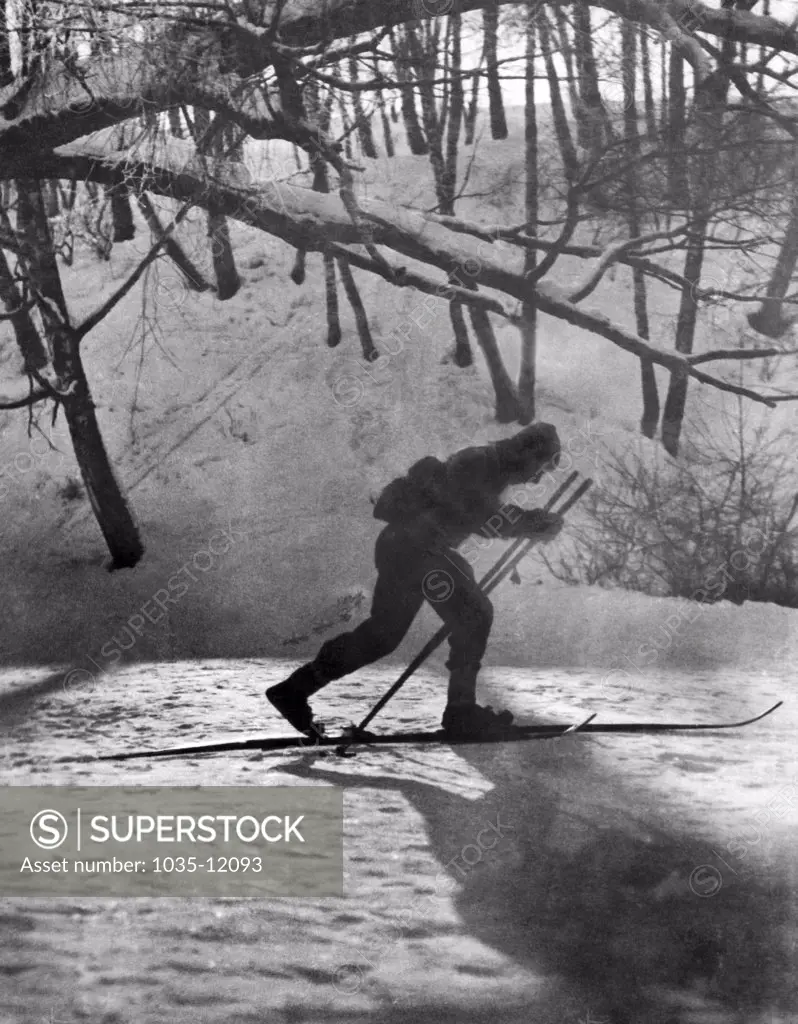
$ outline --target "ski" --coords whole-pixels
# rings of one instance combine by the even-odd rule
[[[454,746],[491,744],[546,739],[578,734],[652,734],[673,732],[726,730],[745,727],[760,721],[778,709],[784,703],[780,701],[760,714],[745,720],[733,722],[683,723],[632,722],[628,723],[594,723],[594,714],[580,724],[543,724],[523,726],[511,726],[505,731],[480,737],[460,737],[449,735],[442,730],[398,733],[367,733],[354,729],[337,736],[315,735],[311,737],[302,735],[258,738],[226,741],[152,750],[139,750],[98,756],[95,760],[116,761],[147,758],[172,757],[243,751],[276,751],[294,749],[346,748],[351,746],[404,745],[438,743]]]
[[[349,748],[354,745],[369,745],[376,735],[378,743],[380,734],[372,734],[363,730],[358,726],[353,725],[343,732],[347,738],[345,743],[336,746],[335,751],[340,757],[353,757],[355,752],[350,752]],[[494,738],[487,736],[480,738],[458,738],[450,736],[444,738],[443,729],[431,735],[442,737],[439,742],[447,742],[457,745],[491,742],[507,742],[515,738],[513,734],[521,728],[510,726],[503,730],[497,730]],[[554,738],[572,734],[583,729],[597,717],[594,713],[581,722],[568,726],[555,727],[557,731],[544,733],[539,735],[527,735],[519,738],[531,739]],[[409,734],[392,734],[401,737],[413,735]],[[408,742],[402,739],[397,742]]]

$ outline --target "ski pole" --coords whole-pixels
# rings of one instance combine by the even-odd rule
[[[514,571],[522,560],[537,543],[537,539],[533,538],[524,538],[526,544],[511,561],[507,563],[500,579],[495,579],[486,589],[487,594],[500,582]],[[562,516],[589,490],[593,483],[593,479],[587,478],[558,510],[558,514]]]
[[[443,625],[417,654],[394,684],[355,728],[353,733],[362,732],[379,712],[440,644],[444,641],[451,631],[449,625]],[[520,562],[534,544],[534,539],[526,538],[518,538],[508,551],[504,553],[479,584],[489,594]],[[552,511],[552,506],[571,485],[579,474],[574,471],[544,506],[544,511]],[[586,491],[592,484],[592,480],[586,480],[579,487],[572,498],[564,504],[560,514],[569,509]]]
[[[511,545],[505,550],[494,565],[479,582],[480,587],[485,588],[497,573],[501,572],[510,559],[520,550],[528,538],[522,537],[515,539]],[[544,511],[549,512],[578,478],[578,472],[574,471],[565,480],[544,505]]]

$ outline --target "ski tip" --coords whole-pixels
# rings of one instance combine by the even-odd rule
[[[597,713],[593,713],[581,722],[571,725],[569,728],[565,729],[562,735],[567,735],[577,733],[590,723],[597,717]]]

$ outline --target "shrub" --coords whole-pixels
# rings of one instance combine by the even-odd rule
[[[798,496],[790,446],[796,439],[769,431],[764,425],[748,432],[741,407],[736,421],[724,420],[725,436],[715,437],[700,424],[693,426],[692,437],[679,463],[651,443],[640,441],[621,452],[605,452],[605,478],[587,494],[556,564],[541,556],[557,579],[570,583],[615,587],[661,596],[674,596],[713,603],[724,598],[735,602],[766,601],[798,608]]]

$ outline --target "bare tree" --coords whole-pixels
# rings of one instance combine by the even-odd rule
[[[415,92],[408,49],[401,30],[392,31],[390,36],[401,97],[401,110],[410,150],[413,155],[425,155],[428,151],[428,144],[421,127],[416,107]]]
[[[789,187],[789,211],[784,236],[780,246],[774,268],[767,286],[766,295],[760,307],[756,312],[749,315],[748,320],[752,328],[769,337],[776,338],[783,336],[795,319],[784,315],[784,300],[792,282],[798,260],[798,160],[793,166]]]
[[[582,0],[573,9],[580,102],[596,114],[594,144],[581,165],[565,110],[550,22],[542,9],[535,27],[552,98],[562,177],[551,185],[553,217],[541,217],[533,120],[527,120],[527,192],[523,226],[473,224],[447,212],[423,212],[372,200],[361,210],[345,140],[333,140],[298,102],[309,75],[334,103],[354,89],[364,95],[385,84],[341,78],[354,50],[387,58],[378,43],[393,25],[398,86],[404,104],[419,90],[428,138],[441,171],[456,148],[457,57],[440,60],[440,26],[418,26],[415,7],[401,0],[388,11],[344,0],[337,8],[304,6],[264,25],[186,6],[180,12],[181,33],[160,54],[157,33],[150,37],[144,62],[124,31],[100,29],[99,37],[112,37],[80,72],[68,62],[40,63],[9,91],[11,118],[0,124],[0,180],[21,182],[28,203],[17,226],[1,225],[0,247],[25,263],[17,295],[0,281],[12,325],[41,319],[47,345],[27,339],[31,393],[0,405],[17,408],[51,399],[75,421],[75,446],[96,512],[118,564],[133,564],[137,543],[92,433],[78,343],[135,284],[172,234],[170,226],[115,294],[81,325],[72,325],[64,301],[37,176],[115,188],[121,175],[135,194],[163,195],[181,204],[176,222],[190,204],[201,204],[213,218],[234,219],[273,234],[301,252],[294,276],[305,273],[305,253],[323,253],[328,314],[328,345],[341,340],[335,274],[336,266],[355,315],[365,358],[373,356],[366,311],[354,280],[365,273],[448,304],[452,316],[466,312],[493,377],[499,419],[529,417],[503,367],[491,326],[497,317],[519,327],[532,308],[608,340],[640,361],[663,367],[673,375],[662,435],[672,452],[678,449],[688,379],[769,407],[794,396],[751,388],[705,369],[708,362],[779,357],[783,350],[759,348],[693,352],[697,308],[714,293],[700,284],[706,246],[722,244],[711,232],[719,143],[708,124],[722,124],[725,107],[705,97],[685,146],[690,177],[688,223],[654,237],[591,246],[574,240],[587,179],[618,182],[624,213],[632,212],[628,160],[606,162],[613,148],[640,146],[630,117],[621,140],[610,125],[599,87],[599,66],[590,38],[590,4]],[[707,36],[778,49],[787,56],[798,53],[798,42],[788,25],[739,9],[701,12],[700,41],[694,27],[673,29],[659,5],[641,1],[633,15],[651,31],[668,32],[672,48],[693,67],[699,86],[708,78]],[[674,351],[583,303],[616,264],[678,290],[681,300]],[[282,139],[314,170],[314,186],[326,174],[329,190],[293,190],[278,197],[261,188],[242,188],[228,150],[245,135],[257,140]],[[146,137],[155,139],[163,112],[176,108],[206,112],[206,127],[176,164],[163,142],[134,154],[117,149],[100,130],[135,120]],[[658,157],[642,151],[634,182],[638,201],[645,201],[644,172]],[[533,392],[534,352],[525,335],[525,404]],[[560,257],[584,262],[582,278],[558,277]],[[682,273],[656,257],[681,245],[687,256]],[[491,251],[498,239],[516,249],[524,268]],[[775,132],[790,135],[773,104],[761,99]],[[626,0],[602,0],[601,9],[629,19]],[[209,156],[201,139],[216,130],[224,145]],[[734,69],[738,90],[761,69]],[[758,297],[749,293],[723,295],[725,301],[742,303]],[[759,252],[763,244],[743,233],[744,244]],[[115,8],[107,16],[124,21],[131,13]],[[633,62],[629,59],[626,88],[632,90]],[[436,104],[444,91],[449,105],[444,112]],[[465,0],[457,13],[482,6]],[[454,49],[455,20],[447,30]],[[233,257],[229,236],[221,248]],[[17,284],[11,268],[5,284]]]
[[[524,118],[525,130],[525,203],[526,231],[531,237],[538,233],[539,210],[538,151],[538,130],[536,104],[536,88],[537,26],[538,12],[535,5],[529,4],[526,16],[525,51],[526,62]],[[538,311],[534,295],[523,300],[520,325],[521,353],[518,384],[518,397],[522,421],[531,422],[535,417]],[[537,249],[529,248],[524,255],[524,277],[533,277],[537,267]]]
[[[640,156],[640,142],[636,99],[637,57],[636,50],[637,34],[634,26],[626,21],[621,21],[624,140],[626,167],[626,212],[630,239],[637,239],[641,233],[640,197],[637,167]],[[655,436],[658,424],[660,407],[654,367],[650,360],[640,359],[642,399],[641,432],[650,439]],[[649,339],[649,325],[645,275],[640,267],[633,267],[632,271],[635,318],[637,332],[641,338]]]
[[[112,468],[95,415],[94,405],[80,352],[81,332],[71,324],[50,235],[40,187],[34,179],[17,179],[18,221],[16,236],[19,243],[18,256],[29,287],[35,296],[52,362],[54,380],[48,381],[39,370],[31,369],[37,386],[30,399],[51,399],[63,410],[88,497],[111,554],[113,568],[134,567],[143,552],[142,542]],[[11,231],[10,223],[6,220],[6,231]]]
[[[499,7],[496,0],[487,0],[483,7],[483,21],[484,43],[489,102],[489,111],[492,139],[498,140],[507,138],[508,131],[504,109],[498,60],[498,41]]]
[[[648,35],[645,29],[641,25],[639,32],[641,59],[641,65],[644,94],[644,104],[646,124],[646,134],[649,141],[656,141],[658,132],[656,110],[653,87]]]

